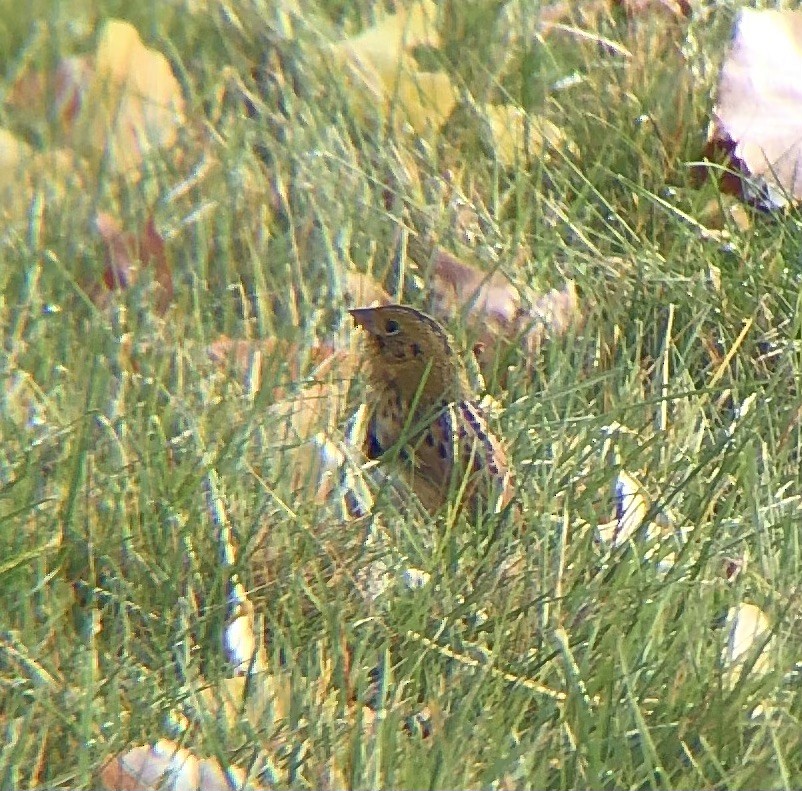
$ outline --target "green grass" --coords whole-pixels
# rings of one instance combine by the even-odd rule
[[[736,4],[723,1],[673,34],[650,18],[600,17],[594,34],[632,49],[630,60],[568,35],[524,36],[531,4],[522,2],[521,35],[512,37],[504,15],[517,4],[477,0],[443,4],[450,23],[440,51],[419,53],[474,99],[464,121],[425,141],[385,127],[377,110],[355,110],[353,91],[326,53],[325,42],[363,29],[381,17],[383,3],[302,0],[291,38],[277,4],[238,0],[191,14],[182,4],[31,3],[24,7],[0,1],[1,98],[25,64],[46,70],[65,54],[91,51],[99,21],[129,15],[147,44],[167,55],[186,95],[188,123],[179,144],[150,159],[136,183],[85,164],[80,188],[62,189],[55,176],[13,190],[25,208],[0,210],[0,324],[4,328],[0,414],[0,787],[97,787],[102,763],[133,745],[172,737],[196,753],[248,768],[254,780],[294,788],[776,788],[802,785],[801,709],[790,672],[802,654],[799,620],[800,299],[802,224],[797,213],[754,217],[748,231],[730,224],[726,241],[699,233],[719,195],[714,184],[694,185],[688,164],[699,156],[714,86]],[[502,517],[426,519],[401,514],[379,496],[383,540],[366,546],[366,520],[351,521],[292,492],[286,450],[269,414],[276,386],[297,390],[286,354],[263,359],[260,386],[212,364],[204,348],[222,333],[238,338],[279,338],[294,344],[302,371],[314,342],[348,343],[342,276],[348,270],[373,273],[400,300],[423,307],[428,299],[423,262],[405,258],[398,236],[400,203],[414,206],[415,231],[437,231],[443,245],[540,292],[576,281],[584,321],[525,362],[512,344],[507,379],[488,388],[505,405],[499,421],[517,471],[526,529],[519,535]],[[222,645],[227,579],[204,491],[213,476],[236,541],[235,571],[253,601],[278,702],[258,708],[264,677],[254,679],[249,716],[220,716],[218,699],[230,683]],[[666,576],[626,547],[607,556],[594,540],[594,527],[611,518],[615,469],[603,444],[613,423],[618,459],[691,537]],[[100,308],[89,298],[104,269],[104,250],[92,227],[98,210],[109,211],[134,230],[152,213],[168,240],[176,297],[165,315],[155,311],[148,275]],[[507,167],[470,127],[477,106],[505,100],[555,123],[575,145]],[[774,625],[770,669],[731,685],[721,664],[723,614],[742,600],[760,605]],[[39,151],[64,144],[53,120],[3,104],[0,123]],[[446,169],[475,206],[483,232],[469,251],[448,222]],[[373,602],[360,593],[381,559],[392,584]],[[406,590],[398,578],[409,567],[432,575],[421,590]],[[724,582],[724,561],[748,554],[748,564],[735,583]],[[337,425],[341,432],[364,387],[357,377]],[[177,196],[175,189],[201,164],[202,177]],[[752,409],[735,424],[736,408],[754,394]],[[533,254],[515,263],[521,244]],[[681,42],[687,66],[672,52]]]

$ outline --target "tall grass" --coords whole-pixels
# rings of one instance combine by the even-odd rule
[[[689,164],[698,154],[735,3],[717,3],[678,31],[651,15],[630,23],[618,12],[595,16],[590,38],[564,32],[535,37],[532,5],[475,0],[443,4],[449,27],[440,50],[419,55],[450,74],[475,106],[507,100],[555,123],[574,144],[507,168],[481,138],[453,128],[426,142],[382,125],[379,112],[353,108],[353,90],[326,58],[325,42],[369,27],[385,12],[377,3],[302,2],[289,37],[284,9],[275,3],[66,3],[0,4],[1,97],[24,66],[48,69],[64,54],[90,50],[99,21],[129,17],[149,45],[167,54],[187,96],[190,121],[180,145],[150,160],[136,184],[99,171],[78,190],[39,189],[25,210],[2,219],[2,442],[0,446],[0,786],[96,787],[103,762],[131,746],[170,736],[196,752],[251,769],[253,778],[282,787],[534,788],[799,787],[802,768],[793,667],[800,653],[797,582],[802,562],[799,538],[800,216],[754,217],[747,231],[731,223],[715,184],[693,184]],[[516,467],[524,530],[496,516],[471,525],[465,516],[422,519],[379,496],[380,525],[348,520],[293,493],[282,448],[268,422],[277,387],[292,394],[313,343],[346,339],[343,275],[348,269],[372,273],[401,301],[425,305],[425,275],[401,250],[397,207],[406,200],[452,248],[442,176],[447,169],[475,208],[482,230],[471,255],[542,292],[573,278],[580,293],[583,322],[526,361],[512,347],[506,379],[489,384],[505,407],[499,419]],[[221,712],[229,672],[222,647],[227,581],[203,492],[212,470],[238,543],[235,571],[248,590],[265,643],[276,701],[259,704],[257,682],[242,713]],[[104,269],[104,251],[91,223],[97,210],[110,211],[135,230],[151,212],[168,237],[176,295],[166,314],[156,312],[148,274],[98,307],[91,297]],[[665,514],[690,536],[667,573],[630,546],[610,552],[595,540],[595,526],[612,518],[616,464],[639,477],[653,500],[650,518]],[[745,601],[760,605],[773,625],[770,664],[735,683],[721,661],[727,609]],[[299,351],[263,360],[259,387],[212,364],[204,348],[222,333],[239,338],[281,338]],[[31,118],[5,104],[1,123],[39,151],[60,143],[54,118]],[[407,589],[399,579],[411,567],[431,575],[421,589]],[[724,579],[727,559],[749,558],[735,583]],[[371,574],[390,587],[376,599],[363,595]],[[362,395],[357,377],[338,429]],[[197,166],[202,175],[180,194],[174,189]],[[717,235],[701,232],[713,215],[726,227]],[[633,56],[615,55],[605,41],[627,47]],[[366,545],[371,528],[384,538]]]

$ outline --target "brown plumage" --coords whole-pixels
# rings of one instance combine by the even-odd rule
[[[429,316],[407,306],[389,305],[350,310],[356,325],[367,332],[367,376],[372,410],[366,440],[366,453],[371,458],[394,459],[425,507],[431,512],[437,511],[453,496],[452,503],[468,503],[475,512],[483,502],[489,510],[498,511],[510,501],[513,490],[512,478],[503,447],[489,427],[470,384],[462,361],[443,327]]]

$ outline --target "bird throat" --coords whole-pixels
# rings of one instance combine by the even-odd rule
[[[463,397],[463,382],[459,370],[451,370],[451,366],[436,364],[428,364],[425,368],[409,369],[401,366],[396,370],[385,368],[376,371],[373,386],[378,390],[388,390],[395,395],[405,413],[413,407],[417,413],[421,408],[428,411],[436,405],[449,403]]]

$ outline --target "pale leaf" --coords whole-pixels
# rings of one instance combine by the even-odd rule
[[[754,10],[743,7],[737,17],[732,45],[721,70],[717,99],[709,140],[712,145],[722,147],[731,155],[734,165],[743,175],[741,187],[745,196],[769,208],[777,208],[802,197],[802,83],[802,11]]]
[[[153,150],[171,146],[176,142],[178,130],[184,121],[184,102],[179,85],[165,56],[143,45],[135,28],[127,22],[109,20],[101,30],[95,55],[64,58],[56,68],[53,97],[44,94],[45,80],[36,73],[28,75],[18,83],[12,96],[15,102],[40,101],[36,91],[40,91],[51,104],[52,111],[62,124],[66,137],[76,149],[93,151],[96,157],[101,155],[112,171],[137,176],[142,159]]]
[[[456,92],[447,74],[440,72],[424,72],[418,70],[410,53],[415,46],[438,47],[440,40],[436,25],[438,7],[430,0],[423,0],[386,17],[379,23],[356,36],[337,43],[334,47],[335,59],[349,66],[356,78],[385,112],[395,111],[395,120],[408,122],[418,134],[438,129],[450,114],[456,102]]]
[[[166,739],[161,739],[154,745],[137,747],[117,756],[105,764],[100,773],[100,778],[104,788],[110,791],[149,791],[159,789],[166,791],[230,791],[234,788],[250,791],[258,791],[259,786],[246,782],[248,775],[241,767],[233,766],[222,767],[216,759],[208,758],[200,760],[189,751]]]
[[[436,29],[437,7],[431,0],[424,0],[387,17],[377,24],[359,34],[340,43],[339,46],[353,62],[370,74],[371,71],[381,76],[386,83],[392,84],[398,71],[401,59],[404,53],[417,46],[425,45],[433,47],[439,46],[439,36]]]
[[[198,760],[187,750],[168,740],[161,739],[155,745],[135,747],[111,760],[101,769],[100,778],[105,788],[115,791],[135,791],[164,788],[170,791],[195,791],[199,789],[200,779]]]
[[[392,97],[402,112],[402,118],[408,122],[416,132],[421,135],[440,128],[452,112],[457,100],[456,91],[448,75],[442,72],[423,72],[404,69],[398,75],[397,81],[392,87],[394,92]]]
[[[11,187],[19,188],[20,180],[25,171],[25,166],[32,156],[32,152],[29,146],[6,129],[0,128],[0,189],[5,189]]]
[[[760,608],[752,604],[742,603],[729,609],[726,619],[727,641],[722,651],[721,658],[731,683],[735,684],[749,661],[755,657],[755,652],[759,652],[750,671],[759,676],[768,672],[771,667],[771,649],[775,639],[767,639],[771,629],[770,621]]]
[[[489,123],[495,154],[501,163],[508,167],[516,164],[524,157],[538,157],[548,148],[576,147],[569,143],[564,134],[556,125],[545,119],[529,115],[522,109],[512,105],[487,105],[482,109]]]

